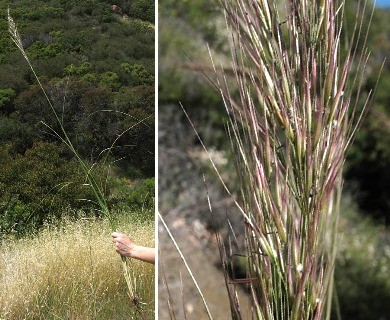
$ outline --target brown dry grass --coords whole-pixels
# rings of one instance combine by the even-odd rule
[[[0,247],[0,319],[127,319],[135,317],[124,278],[119,256],[113,249],[110,237],[110,229],[107,221],[82,220],[75,222],[63,221],[59,227],[49,227],[40,232],[36,236],[17,240],[4,240]],[[141,301],[145,302],[144,308],[149,317],[153,318],[154,300],[154,266],[136,261],[130,261],[130,269],[136,279],[137,286],[136,291]],[[138,224],[128,224],[122,226],[119,230],[130,235],[136,243],[153,246],[153,237],[154,229],[152,225]]]

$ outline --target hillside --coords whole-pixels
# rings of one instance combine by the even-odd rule
[[[94,200],[92,191],[82,183],[85,178],[78,167],[73,155],[61,143],[61,130],[26,61],[9,36],[7,21],[7,7],[17,26],[23,46],[51,101],[77,151],[85,161],[96,164],[96,174],[107,192],[107,197],[113,197],[108,185],[105,171],[109,167],[114,176],[126,181],[130,179],[154,177],[154,0],[117,1],[115,5],[108,1],[66,1],[60,0],[38,1],[0,1],[0,200],[1,230],[6,232],[30,221],[31,214],[41,217],[31,225],[39,225],[54,215],[60,216],[60,208],[85,209],[93,207],[90,201],[80,201],[80,199]],[[123,188],[127,183],[119,183]]]

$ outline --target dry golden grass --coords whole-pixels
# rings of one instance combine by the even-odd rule
[[[130,300],[124,278],[119,255],[114,251],[110,236],[110,229],[107,221],[80,220],[76,222],[63,221],[59,227],[49,227],[40,232],[36,236],[17,240],[4,240],[0,247],[0,319],[126,319],[135,318],[133,307]],[[143,307],[149,319],[154,317],[154,266],[133,260],[130,268],[136,278],[136,292],[142,302],[146,303]],[[119,230],[128,234],[133,238],[134,242],[149,246],[154,246],[154,225],[136,224],[124,224]]]

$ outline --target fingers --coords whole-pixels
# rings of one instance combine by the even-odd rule
[[[115,242],[114,249],[118,254],[122,255],[126,255],[127,253],[127,249],[125,245],[123,243],[119,242]]]
[[[113,232],[112,234],[111,232],[112,242],[117,242],[122,240],[120,239],[122,239],[124,235],[121,233],[117,232]]]
[[[116,252],[122,255],[129,256],[130,256],[130,253],[134,246],[131,239],[127,236],[126,235],[119,232],[113,232],[111,233],[112,241],[114,244],[114,248]]]
[[[119,232],[112,232],[111,235],[111,237],[115,238],[125,235]]]
[[[120,253],[121,249],[122,249],[121,246],[123,244],[118,241],[113,239],[112,241],[114,242],[114,248],[116,252]]]
[[[115,250],[119,253],[122,249],[123,244],[124,246],[124,241],[126,237],[124,234],[118,232],[114,232],[111,234],[112,240],[112,241],[115,245]]]
[[[114,233],[111,233],[112,240],[113,242],[118,241],[125,243],[128,242],[132,242],[131,238],[122,233],[116,232],[112,232]]]

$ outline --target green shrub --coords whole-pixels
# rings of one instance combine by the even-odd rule
[[[82,80],[83,80],[90,83],[94,85],[96,85],[98,81],[98,78],[96,74],[92,73],[86,73],[86,74],[82,76]]]
[[[118,91],[121,86],[121,84],[119,80],[119,77],[115,72],[109,71],[106,72],[100,75],[100,80],[99,84],[100,86],[109,88],[114,91]]]
[[[60,46],[57,44],[53,43],[47,44],[41,41],[36,41],[35,43],[30,46],[27,50],[28,53],[33,57],[37,59],[41,59],[46,60],[54,57],[59,53],[62,51]]]
[[[144,84],[152,85],[154,82],[154,77],[148,73],[148,72],[144,66],[139,64],[134,64],[132,65],[128,63],[123,63],[122,62],[121,67],[126,73],[130,75],[131,78],[130,83],[133,85],[146,85]]]
[[[131,3],[131,7],[129,11],[130,18],[131,17],[132,17],[140,19],[151,22],[152,24],[154,21],[154,14],[155,8],[154,1],[152,0],[133,0]]]
[[[0,233],[7,233],[12,232],[23,233],[35,230],[47,222],[60,217],[66,207],[74,210],[81,209],[90,210],[94,208],[93,202],[94,198],[91,188],[85,185],[85,176],[80,170],[76,161],[69,159],[63,148],[54,144],[41,142],[35,144],[22,155],[12,152],[9,146],[0,147]]]
[[[332,319],[337,319],[337,305],[342,319],[368,320],[366,319],[385,320],[390,313],[390,279],[388,275],[390,264],[390,238],[388,230],[373,223],[370,218],[364,218],[358,213],[357,206],[352,203],[344,203],[341,214],[342,216],[340,226],[343,233],[340,245],[340,250],[336,261],[335,280],[336,295],[338,303],[333,306],[333,315]]]
[[[75,75],[79,75],[79,76],[88,74],[90,71],[92,67],[91,63],[87,62],[85,62],[80,65],[81,66],[76,66],[73,64],[68,65],[65,69],[64,67],[64,75],[66,76]]]
[[[134,185],[126,199],[126,203],[129,207],[134,208],[153,208],[154,204],[155,194],[155,178],[151,178],[142,181]]]
[[[32,147],[33,141],[37,137],[36,133],[32,128],[16,119],[0,116],[0,145],[8,145],[16,152],[22,154],[28,149]]]
[[[13,89],[7,88],[8,89],[4,89],[0,90],[0,112],[1,112],[8,108],[11,103],[13,99],[16,95],[15,91]]]

